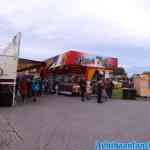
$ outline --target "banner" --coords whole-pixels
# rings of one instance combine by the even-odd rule
[[[116,69],[118,66],[118,59],[116,58],[109,57],[105,57],[97,56],[92,54],[84,53],[76,51],[70,51],[63,54],[59,55],[58,55],[50,59],[49,59],[52,63],[51,68],[56,67],[63,65],[71,65],[71,64],[84,66],[91,67],[109,67],[113,69]]]

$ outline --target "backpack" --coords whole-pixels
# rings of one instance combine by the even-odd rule
[[[37,83],[33,83],[32,85],[32,89],[34,92],[38,92],[40,89],[40,85]]]

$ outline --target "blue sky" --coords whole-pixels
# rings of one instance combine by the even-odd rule
[[[129,74],[146,71],[150,71],[150,0],[54,0],[11,0],[1,1],[0,10],[0,47],[4,47],[16,32],[22,32],[22,39],[20,56],[26,58],[42,60],[68,50],[72,49],[95,53],[99,55],[118,57],[120,65],[126,68]]]

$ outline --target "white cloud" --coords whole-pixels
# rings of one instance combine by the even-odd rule
[[[150,2],[147,0],[81,0],[41,0],[7,0],[3,1],[1,0],[0,11],[0,29],[1,27],[0,35],[0,39],[1,43],[5,43],[6,39],[11,37],[15,33],[20,30],[23,34],[22,45],[22,51],[21,55],[25,57],[31,56],[31,50],[33,57],[40,59],[41,58],[47,58],[48,55],[53,55],[61,51],[61,49],[81,49],[88,51],[94,51],[99,53],[103,55],[111,55],[119,57],[120,62],[126,66],[132,65],[134,63],[138,65],[149,66],[150,62],[149,60],[150,46],[149,42],[150,40],[150,6]],[[140,63],[136,60],[143,57],[145,60]],[[131,56],[126,56],[131,53],[132,52]],[[144,49],[144,52],[141,51]]]

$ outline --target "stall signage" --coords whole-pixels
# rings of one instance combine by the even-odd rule
[[[51,59],[51,64],[52,62],[51,68],[56,67],[64,65],[80,65],[84,66],[101,67],[106,67],[117,68],[118,64],[118,62],[117,58],[105,57],[98,56],[91,54],[84,53],[73,51],[69,51],[69,52],[59,55],[56,56]],[[48,61],[47,62],[48,64]]]

